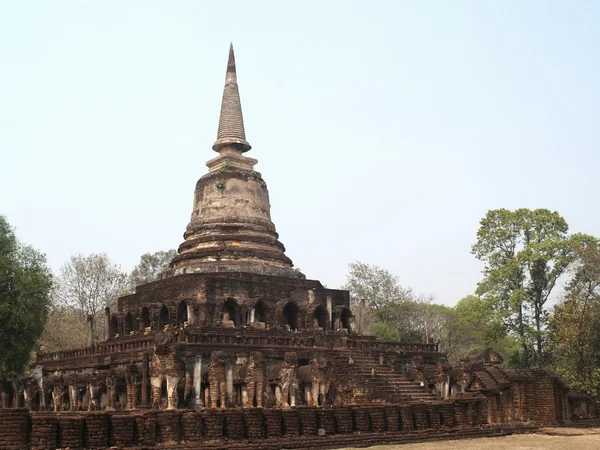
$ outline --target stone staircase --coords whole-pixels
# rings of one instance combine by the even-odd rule
[[[440,401],[437,397],[418,384],[409,380],[403,375],[397,372],[393,367],[386,363],[380,363],[378,359],[365,352],[354,352],[350,354],[336,355],[335,364],[338,380],[342,380],[343,384],[338,393],[342,401],[347,404],[380,403],[391,403],[396,404],[408,402],[431,401]]]

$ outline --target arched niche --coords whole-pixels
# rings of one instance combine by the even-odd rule
[[[267,310],[266,306],[262,300],[258,300],[254,306],[254,321],[257,322],[264,322],[266,323],[267,314]]]
[[[177,314],[177,323],[179,324],[183,324],[183,323],[188,321],[188,306],[186,302],[185,301],[181,301],[178,305]]]
[[[340,324],[343,329],[349,329],[350,325],[350,319],[352,315],[349,309],[347,308],[346,308],[342,310],[340,317]]]
[[[296,304],[290,301],[285,306],[283,309],[283,313],[285,321],[285,324],[289,326],[290,330],[296,331],[298,328],[298,318],[299,312],[298,308]]]
[[[125,317],[124,326],[124,335],[129,335],[131,331],[134,331],[133,318],[131,314],[132,313],[127,313]]]
[[[150,313],[148,308],[147,307],[143,307],[141,313],[140,320],[143,328],[147,328],[150,327]]]
[[[164,305],[163,304],[159,312],[159,328],[160,330],[164,329],[164,327],[170,323],[170,316],[168,308]]]
[[[328,318],[328,313],[326,309],[322,306],[318,306],[314,311],[313,315],[314,321],[314,327],[317,328],[321,328],[325,330],[327,328]]]
[[[242,316],[241,309],[239,305],[235,299],[230,298],[225,301],[223,306],[222,323],[228,321],[226,320],[232,321],[234,326],[236,327],[242,323]]]

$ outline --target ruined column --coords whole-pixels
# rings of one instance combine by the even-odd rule
[[[313,406],[312,393],[312,384],[310,385],[307,384],[305,388],[305,404],[309,406]]]
[[[106,306],[108,307],[105,307],[105,336],[107,340],[110,338],[110,307]]]
[[[333,311],[332,304],[332,298],[329,296],[327,296],[326,300],[327,304],[328,305],[326,305],[329,318],[329,323],[331,324],[333,323],[333,319],[332,312]]]
[[[167,385],[168,409],[177,409],[178,405],[179,398],[177,390],[177,387],[181,379],[182,378],[178,376],[166,375]]]
[[[241,388],[241,406],[245,408],[248,407],[249,403],[248,402],[248,387],[247,385],[243,385]]]
[[[149,406],[148,392],[149,370],[149,353],[143,353],[142,368],[141,393],[141,408],[148,408]]]
[[[231,363],[227,361],[226,374],[226,397],[229,397],[233,403],[233,367]]]
[[[107,405],[106,408],[108,410],[115,410],[116,388],[116,376],[112,373],[106,376]]]
[[[195,401],[195,408],[199,409],[204,407],[201,396],[201,380],[202,360],[201,356],[195,358],[194,372],[193,377],[194,377],[193,382]]]
[[[94,344],[94,323],[93,316],[90,314],[87,315],[88,335],[88,340],[87,345],[91,348]]]
[[[70,407],[70,411],[78,411],[79,395],[78,388],[77,384],[73,381],[68,384],[68,390]]]
[[[195,320],[194,313],[194,309],[192,304],[191,303],[187,303],[187,321],[189,325],[193,324]]]
[[[1,407],[4,409],[9,408],[10,404],[10,394],[6,392],[2,391],[0,392],[1,400]]]
[[[250,323],[254,323],[255,319],[255,309],[253,306],[250,310]]]
[[[311,404],[308,406],[319,406],[318,402],[319,400],[319,387],[320,383],[316,380],[313,380],[313,381],[311,385]]]

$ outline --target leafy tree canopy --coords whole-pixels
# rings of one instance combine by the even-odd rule
[[[0,325],[0,375],[10,371],[22,371],[26,365],[44,328],[51,302],[52,276],[44,255],[31,247],[18,241],[12,228],[4,217],[0,215]]]
[[[514,336],[518,341],[520,348],[518,365],[526,367],[543,365],[546,357],[545,347],[547,335],[548,310],[545,305],[559,278],[565,271],[571,260],[567,222],[556,212],[552,212],[546,209],[518,209],[514,211],[499,209],[489,211],[481,221],[476,243],[472,246],[472,253],[485,264],[483,272],[484,278],[478,285],[477,293],[487,302],[504,325],[508,333]]]
[[[518,349],[515,339],[507,334],[503,323],[498,319],[490,305],[475,295],[469,295],[460,300],[453,308],[444,328],[444,349],[448,354],[450,362],[454,364],[458,363],[461,358],[480,356],[485,349],[492,347],[501,354],[510,358]]]
[[[555,307],[555,312],[550,321],[550,332],[549,345],[553,352],[554,358],[553,368],[574,388],[600,399],[600,242],[596,237],[580,234],[572,236],[571,243],[574,260],[572,267],[572,276],[566,287],[564,299]]]
[[[177,254],[175,248],[167,251],[159,251],[152,253],[146,253],[141,256],[140,262],[132,271],[130,277],[130,282],[132,289],[136,286],[151,282],[156,280],[161,272],[168,268],[169,264]]]
[[[398,277],[386,270],[375,265],[371,265],[358,261],[350,264],[346,283],[342,288],[350,291],[351,300],[354,305],[355,313],[358,313],[358,326],[359,332],[363,333],[374,323],[378,322],[389,323],[394,320],[391,316],[398,310],[399,304],[412,300],[412,293],[411,289],[405,289],[400,286]]]

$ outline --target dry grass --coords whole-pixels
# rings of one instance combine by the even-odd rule
[[[478,450],[482,449],[489,450],[587,450],[600,449],[600,428],[590,429],[556,428],[558,429],[545,429],[536,434],[524,434],[499,437],[470,439],[399,445],[388,445],[369,447],[368,450]],[[349,448],[343,450],[355,450]]]

